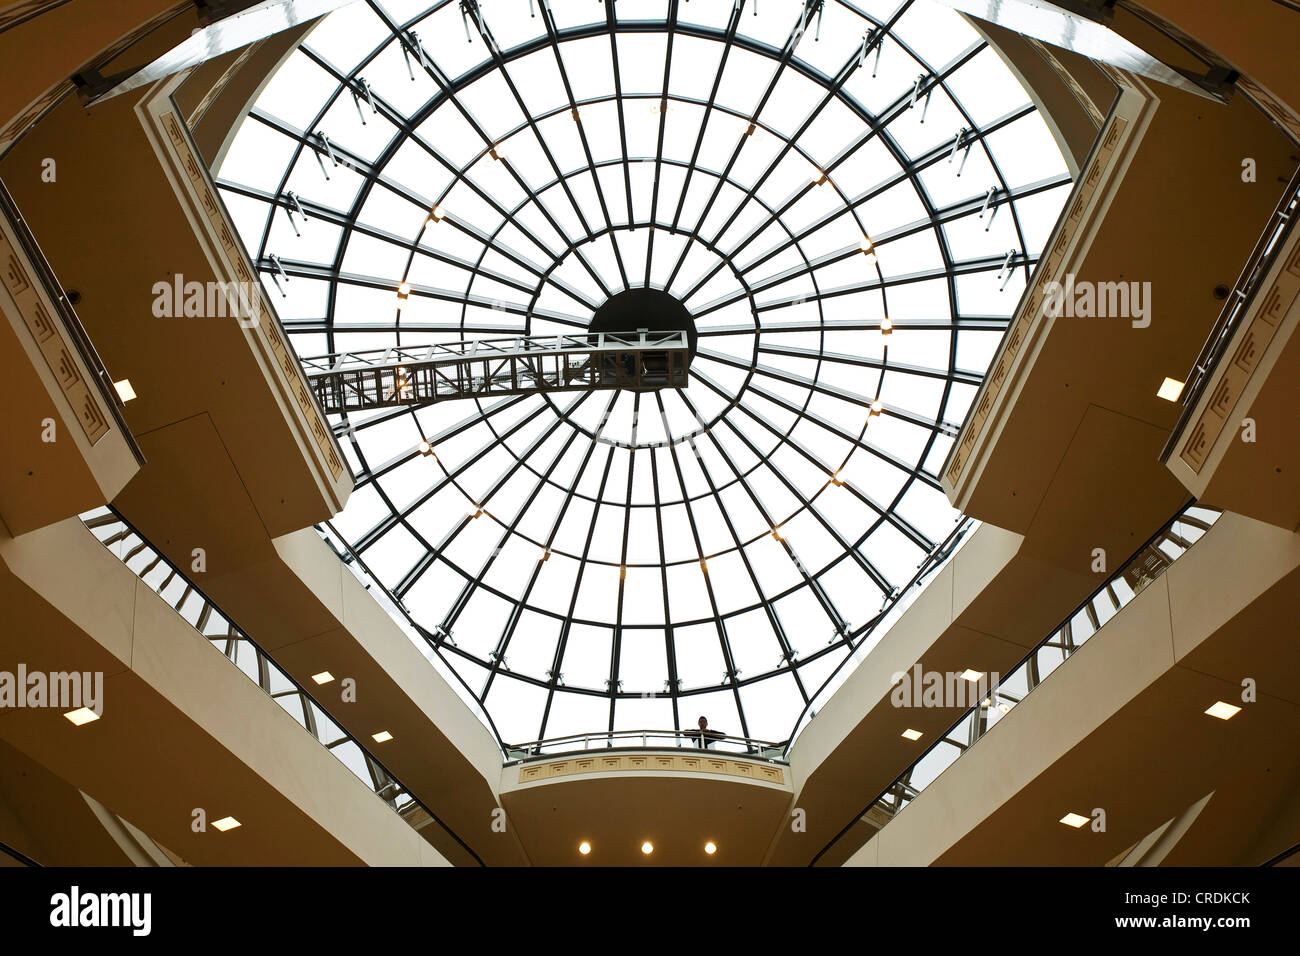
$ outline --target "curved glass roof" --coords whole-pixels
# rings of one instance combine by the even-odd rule
[[[664,289],[688,309],[699,335],[687,389],[517,395],[335,416],[333,423],[358,482],[335,527],[426,631],[484,705],[507,743],[604,730],[690,728],[701,714],[723,733],[786,741],[802,708],[957,521],[936,477],[1070,189],[1069,170],[1031,99],[997,54],[957,13],[930,1],[570,0],[356,1],[324,19],[265,86],[220,168],[220,188],[300,355],[584,329],[603,302],[628,287]]]

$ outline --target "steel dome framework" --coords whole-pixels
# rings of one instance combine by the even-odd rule
[[[1033,103],[985,41],[954,13],[922,0],[883,4],[710,0],[366,2],[330,15],[284,63],[254,106],[220,170],[219,185],[301,355],[583,330],[604,301],[627,288],[665,289],[689,309],[699,336],[688,389],[525,395],[331,416],[358,483],[336,527],[481,702],[505,743],[587,732],[693,726],[697,713],[742,736],[786,741],[808,703],[944,541],[956,520],[936,476],[1072,182]],[[931,65],[922,42],[945,57]]]

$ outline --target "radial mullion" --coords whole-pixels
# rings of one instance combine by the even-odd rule
[[[853,486],[845,484],[850,492],[878,515],[877,522],[887,520],[918,547],[927,552],[933,549],[934,543],[893,514],[893,509],[882,507]],[[741,405],[748,417],[776,437],[783,445],[787,445],[817,469],[828,475],[827,485],[837,472],[815,454],[793,439],[789,433],[793,428],[785,432],[761,418],[745,406]],[[852,443],[855,447],[875,453],[904,472],[910,478],[924,476],[919,470],[888,456],[844,431],[811,418],[791,404],[782,406],[802,418],[811,420],[836,436]],[[767,455],[763,455],[734,422],[727,420],[726,424],[759,459],[770,465]],[[803,495],[773,468],[772,470],[800,501],[806,501]],[[705,376],[699,375],[700,380],[713,391],[721,393],[720,387]],[[886,583],[881,575],[877,583]],[[763,397],[774,400],[771,396],[764,393]],[[877,576],[873,569],[872,576]]]
[[[874,357],[822,351],[808,348],[764,344],[760,341],[756,348],[759,353],[815,361],[852,365],[881,370],[887,366],[889,371],[926,378],[945,379],[950,377],[947,370],[886,361]],[[956,383],[978,386],[983,382],[983,373],[958,369],[951,376]],[[720,361],[724,360],[724,355],[705,350],[709,357]]]
[[[837,437],[895,467],[907,475],[916,477],[936,490],[943,490],[938,479],[923,471],[919,465],[913,466],[891,454],[829,423],[821,423],[823,427]],[[751,385],[750,389],[757,395],[772,402],[784,410],[801,418],[806,416],[802,408],[777,393],[770,392],[757,385]],[[696,372],[695,377],[720,396],[726,396],[726,390],[703,373]],[[788,435],[762,421],[742,404],[737,406],[743,408],[749,416],[782,438],[782,441],[789,441]],[[824,465],[817,465],[821,470],[828,471]],[[799,444],[791,442],[797,449]]]
[[[607,485],[616,449],[610,445],[601,473],[601,477],[581,556],[570,599],[566,621],[573,619],[582,585],[583,574],[587,567],[601,505]],[[614,703],[618,688],[616,683],[610,683],[607,688],[609,703],[608,730],[612,731]],[[615,655],[616,632],[611,627],[611,661]],[[563,666],[562,659],[559,666]]]
[[[785,536],[779,536],[780,543],[798,573],[818,601],[831,623],[841,632],[847,629],[848,623],[828,594],[795,553],[794,547]],[[776,534],[779,526],[770,511],[749,483],[724,447],[710,429],[706,434],[766,523],[771,533]],[[746,445],[764,467],[770,471],[811,511],[811,505],[777,471],[767,456],[758,453],[752,444],[745,440]],[[784,630],[777,622],[774,627],[782,642],[783,649],[788,655],[793,649],[784,638]],[[774,608],[770,607],[762,589],[757,587],[757,579],[754,575],[756,587],[767,611],[780,622]],[[702,422],[698,411],[683,391],[681,398],[696,419]],[[750,562],[733,530],[733,536],[748,568]],[[739,434],[734,424],[727,422],[733,433]],[[802,680],[799,684],[802,693]]]
[[[409,414],[414,417],[414,411],[409,405],[385,410],[357,425],[346,414],[334,429],[336,434],[349,436],[363,468],[362,472],[354,476],[354,489],[362,488],[418,455],[418,449],[414,448],[401,452],[374,470],[366,465],[364,452],[356,438],[356,433],[374,425],[380,425]],[[426,436],[432,446],[469,430],[476,425],[527,400],[528,395],[507,396],[484,411],[480,411],[443,430],[436,436]],[[419,428],[418,416],[414,418]]]
[[[443,627],[451,631],[475,589],[481,586],[501,550],[523,517],[524,509],[520,508],[508,525],[504,525],[496,547],[487,557],[476,574],[467,580],[460,593],[450,605],[444,617]],[[502,475],[498,476],[491,488],[475,504],[486,513],[488,501],[524,467],[527,471],[537,473],[525,462],[557,432],[564,420],[557,416],[545,430],[533,439],[523,453],[514,455],[515,461]],[[457,523],[430,554],[443,553],[452,545],[462,530],[469,526],[469,520]],[[593,393],[587,392],[571,408],[579,405]],[[558,456],[551,463],[547,470],[548,476],[558,462]],[[544,476],[538,486],[546,480]],[[492,675],[487,679],[490,685]]]
[[[568,242],[568,246],[607,297],[610,291],[594,268],[577,247],[540,197],[506,159],[506,169],[519,186],[533,201],[539,211],[560,237]],[[493,43],[482,37],[492,59],[501,75],[554,171],[559,175],[559,169],[527,106],[514,84],[506,67],[506,62]],[[417,56],[425,71],[489,148],[494,148],[496,144],[469,110],[460,102],[456,92],[458,88],[450,79],[439,75],[423,56]],[[590,229],[575,198],[566,187],[564,191],[574,208],[583,231],[589,234]],[[398,27],[385,15],[380,15],[400,43],[405,43]],[[545,248],[534,235],[529,237],[542,248]],[[423,138],[412,135],[419,142]]]
[[[874,564],[849,543],[806,495],[775,467],[768,456],[763,455],[748,437],[732,421],[728,420],[724,423],[799,502],[803,507],[832,538],[845,554],[853,558],[860,568],[887,594],[892,591],[893,586]],[[812,464],[829,475],[834,475],[827,466],[787,435],[784,439],[784,443],[796,449]],[[748,409],[742,405],[746,412],[768,430],[779,436],[780,431],[769,423],[760,420]],[[831,483],[828,477],[823,489]],[[863,540],[871,533],[869,529]],[[884,518],[877,518],[877,524]]]
[[[495,199],[466,175],[473,163],[459,167],[446,158],[422,136],[410,118],[390,104],[379,92],[371,90],[371,97],[379,112],[403,134],[404,139],[413,142],[439,164],[453,174],[453,186],[461,181],[500,214],[505,216],[505,211],[497,204]],[[426,73],[443,92],[447,101],[453,105],[484,143],[486,150],[496,145],[470,111],[460,102],[452,85],[426,65]],[[562,239],[567,238],[565,232],[548,208],[517,173],[507,164],[506,169],[525,193],[529,195],[543,215]],[[350,80],[317,55],[304,48],[304,52],[343,86],[350,88]],[[535,242],[550,255],[555,255],[536,237],[532,237]],[[359,213],[360,204],[368,194],[359,194],[357,208]]]
[[[648,234],[644,286],[649,287],[651,282],[654,246],[656,235],[656,231],[653,224],[657,221],[661,173],[670,87],[671,68],[678,13],[679,0],[670,0],[666,23],[666,48],[660,116],[653,178],[650,217],[651,226]],[[631,217],[630,191],[629,193],[629,219]]]
[[[578,105],[573,95],[571,84],[559,45],[558,32],[548,5],[542,2],[541,11],[559,74],[569,102],[574,114],[578,133],[588,165],[590,169],[599,205],[609,231],[613,232],[613,225],[606,200],[599,179],[595,174],[595,163],[585,131],[578,113]],[[616,262],[624,287],[628,286],[627,274],[618,245],[610,236]],[[589,233],[591,230],[580,210],[578,215]],[[555,167],[556,176],[560,170]]]
[[[620,394],[616,390],[611,395],[599,420],[600,424],[590,437],[590,442],[567,490],[563,502],[557,512],[546,541],[546,551],[550,550],[561,525],[575,495],[580,476],[585,473],[593,456],[599,445],[599,436]],[[570,613],[561,620],[560,631],[552,661],[552,668],[548,675],[546,702],[543,709],[542,724],[544,734],[554,696],[560,685],[561,671],[568,638],[572,624],[572,603]],[[575,601],[578,584],[575,582]]]
[[[793,47],[788,45],[788,49],[782,54],[772,75],[752,114],[751,123],[760,115],[775,89],[784,70],[793,56]],[[723,181],[719,180],[696,220],[695,226],[688,232],[691,240],[697,239],[721,191]],[[729,175],[750,137],[740,135],[724,170],[724,175]],[[685,263],[690,246],[689,242],[684,244],[675,264],[669,275],[667,286],[672,286],[680,270]],[[744,200],[738,205],[743,205]]]
[[[641,393],[636,391],[633,395],[633,412],[631,442],[628,451],[628,469],[624,502],[624,518],[620,551],[620,575],[618,584],[612,653],[610,667],[610,686],[616,690],[620,687],[619,671],[624,630],[624,611],[626,596],[626,573],[630,531],[631,503],[636,461],[637,421],[640,405]],[[613,732],[613,707],[611,707],[610,728]]]
[[[695,516],[690,504],[676,442],[671,442],[668,447],[678,483],[683,493],[683,503],[699,560],[721,650],[726,671],[724,682],[729,678],[742,728],[742,736],[749,737],[748,726],[739,692],[738,673],[731,650],[725,621],[720,612],[711,580],[707,574],[705,558]],[[692,437],[684,439],[694,454],[699,455]]]
[[[521,595],[515,603],[496,648],[494,660],[484,687],[485,698],[497,673],[503,667],[508,649],[529,598],[540,576],[544,560],[545,549],[535,564]],[[546,470],[545,474],[541,474],[538,481],[519,509],[509,528],[504,531],[488,563],[495,559],[496,553],[502,550],[527,511],[532,506],[541,490],[549,481],[555,469],[577,439],[579,432],[570,429],[570,433]],[[563,420],[557,417],[556,424],[560,424]],[[479,579],[487,570],[486,565]]]
[[[674,234],[678,231],[682,213],[693,175],[703,144],[709,122],[714,114],[717,95],[736,35],[745,0],[737,0],[733,7],[722,41],[723,47],[715,77],[702,115],[701,124],[683,182],[680,195],[670,229]],[[667,282],[666,287],[673,283]]]
[[[731,215],[718,230],[713,241],[717,242],[739,215],[740,211],[775,171],[780,162],[790,153],[796,143],[811,126],[827,105],[837,98],[841,89],[856,69],[860,53],[856,49],[825,89],[825,96],[810,112],[793,134],[780,136],[784,144],[746,193]],[[914,0],[906,0],[893,14],[884,29],[887,34],[896,22],[911,6]],[[755,112],[755,118],[759,115],[767,99],[766,95]],[[825,173],[829,173],[830,168],[817,165]],[[791,46],[789,56],[793,56],[795,46]],[[773,89],[776,81],[774,77]]]
[[[617,43],[617,19],[615,2],[605,4],[606,18],[612,65],[616,109],[618,120],[627,213],[627,220],[630,226],[634,221],[632,198],[632,190],[624,99]]]
[[[450,485],[459,488],[456,478],[474,465],[484,455],[494,447],[523,428],[541,413],[547,407],[539,402],[536,408],[524,416],[501,435],[494,438],[481,447],[479,451],[462,462],[453,469],[449,469],[439,460],[447,474],[410,503],[406,509],[397,509],[388,499],[380,484],[374,483],[375,490],[390,505],[391,513],[377,523],[352,545],[360,553],[399,524],[405,524],[411,513],[432,498],[437,492]],[[413,529],[409,529],[417,539],[423,541],[422,536]],[[413,451],[411,456],[418,455],[419,451]]]
[[[911,159],[899,148],[888,132],[889,124],[910,111],[910,93],[900,96],[877,116],[873,116],[838,92],[843,101],[866,122],[868,128],[828,163],[817,165],[838,193],[833,176],[834,170],[872,139],[879,137],[900,167],[900,174],[888,180],[889,188],[904,180],[910,180],[933,224],[933,210],[926,191],[919,178],[919,172],[948,155],[951,148],[946,144],[934,148],[918,159]],[[935,78],[932,88],[942,86],[945,79],[984,49],[985,44],[974,44],[940,71],[933,71],[923,60],[917,59],[927,74]],[[757,224],[737,244],[728,255],[735,256],[759,236],[777,218],[774,216]],[[836,216],[846,211],[856,218],[858,208],[881,190],[879,186],[863,196],[847,202],[845,209],[837,211]],[[765,180],[792,146],[793,139],[785,139],[786,146],[763,174]],[[807,184],[778,211],[783,213],[815,186]],[[973,127],[973,132],[967,132],[972,143],[1000,126],[991,126],[983,130]],[[705,276],[696,285],[697,289],[712,276]],[[726,225],[730,225],[736,216],[734,212]],[[811,123],[816,113],[806,122]]]
[[[784,659],[789,665],[798,689],[806,704],[808,696],[793,664],[796,655],[780,616],[767,597],[729,513],[725,509],[719,508],[735,548],[776,637]],[[768,513],[758,500],[737,467],[711,430],[705,429],[704,433],[729,469],[753,502],[766,522],[770,519]],[[795,562],[832,624],[839,626],[845,622],[824,590],[816,587],[801,563]],[[712,495],[720,501],[720,491],[706,463],[700,458],[700,468]],[[698,412],[682,393],[681,398],[703,428],[704,424]]]
[[[669,597],[666,549],[663,524],[663,506],[660,493],[658,457],[651,448],[649,456],[651,471],[651,483],[654,499],[654,512],[659,562],[664,622],[665,650],[668,666],[668,689],[670,696],[675,729],[682,729],[679,709],[680,685],[681,679],[678,672],[676,656],[676,635]],[[665,436],[671,435],[662,398],[662,391],[656,391],[654,395]]]

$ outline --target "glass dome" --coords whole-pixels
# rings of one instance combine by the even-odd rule
[[[331,416],[357,484],[335,527],[432,639],[488,710],[504,743],[610,730],[692,728],[701,714],[722,733],[787,741],[802,709],[959,519],[939,487],[938,473],[1072,185],[1067,165],[1029,95],[985,39],[954,11],[936,2],[743,0],[379,0],[355,3],[326,17],[271,77],[223,158],[218,184],[300,355],[586,330],[607,302],[627,290],[655,290],[649,299],[691,327],[696,345],[687,388],[518,395]]]

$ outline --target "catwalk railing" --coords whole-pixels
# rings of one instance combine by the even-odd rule
[[[1052,632],[1047,635],[1014,670],[1003,676],[979,703],[965,712],[951,729],[885,789],[860,817],[878,825],[881,812],[891,819],[971,747],[1002,718],[1115,615],[1193,546],[1220,516],[1217,510],[1193,504],[1184,508]]]
[[[687,386],[689,355],[687,332],[655,332],[642,330],[634,333],[591,333],[540,337],[527,336],[337,353],[301,359],[316,398],[327,413],[405,406],[424,406],[441,401],[479,397],[603,389],[647,390]]]
[[[414,797],[384,765],[334,721],[319,703],[278,665],[162,554],[150,545],[121,515],[109,508],[100,508],[81,516],[83,522],[101,543],[252,681],[405,821],[418,807],[473,856],[478,857],[424,805]]]

